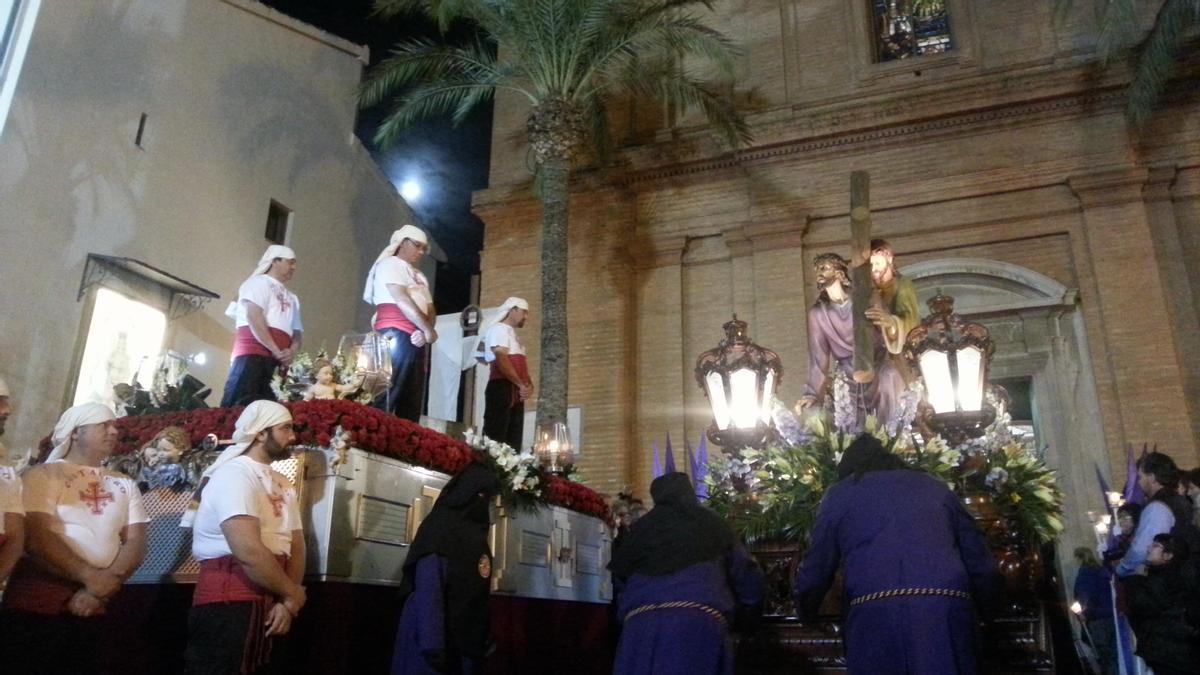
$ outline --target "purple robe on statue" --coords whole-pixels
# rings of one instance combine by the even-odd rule
[[[435,675],[442,673],[469,675],[483,672],[482,665],[469,657],[446,652],[446,637],[445,595],[448,561],[444,556],[432,554],[424,556],[417,564],[415,589],[406,600],[401,616],[393,657],[391,675]],[[445,655],[447,668],[441,670],[434,669],[426,658],[427,654]]]
[[[810,396],[831,395],[830,391],[822,392],[826,377],[836,368],[842,371],[850,382],[850,394],[861,420],[868,414],[874,414],[880,423],[890,423],[899,406],[899,398],[906,386],[903,377],[881,339],[876,338],[875,351],[876,374],[872,382],[860,385],[853,382],[853,314],[851,302],[840,304],[821,300],[810,308],[807,317],[809,343],[809,366],[805,394]]]
[[[757,564],[742,547],[736,546],[721,558],[693,564],[676,572],[659,576],[635,574],[623,585],[617,598],[618,612],[623,624],[613,671],[615,675],[731,675],[734,671],[734,654],[728,625],[738,605],[749,606],[760,604],[764,597],[764,578]],[[661,608],[642,611],[631,617],[630,613],[641,608],[679,601],[703,605],[722,614],[721,619],[706,610],[693,607]]]
[[[809,547],[796,574],[795,594],[801,620],[813,619],[840,563],[844,567],[845,597],[851,604],[845,618],[844,639],[848,670],[852,674],[969,674],[977,672],[977,624],[974,601],[990,602],[999,589],[999,575],[984,538],[956,495],[943,484],[923,472],[904,470],[873,471],[843,479],[828,490],[820,506]],[[853,604],[855,598],[904,589],[934,589],[951,595],[923,594],[884,597]]]

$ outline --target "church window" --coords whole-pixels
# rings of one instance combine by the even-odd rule
[[[947,52],[953,48],[946,4],[948,0],[868,0],[871,4],[874,39],[875,62],[885,62]]]
[[[271,244],[286,245],[288,232],[291,221],[292,210],[272,199],[270,203],[265,233],[265,237]]]

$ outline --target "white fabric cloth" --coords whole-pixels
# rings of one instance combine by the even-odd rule
[[[51,461],[30,468],[23,477],[23,505],[26,513],[43,513],[51,516],[51,531],[59,535],[76,555],[94,567],[105,568],[115,560],[121,545],[120,532],[126,526],[150,521],[143,507],[140,491],[133,479],[123,474],[100,467],[85,466],[64,461]]]
[[[22,501],[22,484],[20,478],[12,467],[0,466],[0,535],[5,534],[4,514],[11,513],[21,515],[25,513]]]
[[[435,419],[457,420],[457,404],[461,380],[461,372],[476,366],[476,347],[484,342],[481,335],[463,337],[459,313],[438,316],[435,325],[439,338],[432,349],[428,399],[428,416]],[[493,323],[500,308],[482,309],[482,324]],[[486,386],[487,369],[481,369],[484,379]]]
[[[0,378],[0,396],[6,397],[11,395],[10,390],[7,384],[3,378]]]
[[[204,491],[193,529],[193,553],[198,560],[211,559],[233,554],[221,528],[222,523],[235,516],[250,516],[258,519],[263,544],[275,555],[290,554],[293,531],[303,529],[296,490],[285,476],[272,468],[247,456],[239,456],[224,464],[211,477]]]
[[[52,442],[56,445],[47,458],[47,462],[64,459],[71,447],[71,436],[75,429],[81,426],[106,422],[116,418],[112,410],[106,406],[96,403],[86,403],[71,407],[62,413],[56,425],[52,435]]]
[[[388,288],[388,284],[395,284],[404,288],[419,310],[424,314],[434,302],[426,276],[411,264],[395,256],[391,256],[376,263],[373,269],[374,273],[371,300],[372,304],[396,303]]]
[[[271,245],[266,250],[260,259],[254,271],[254,275],[265,274],[270,268],[272,262],[277,258],[281,258],[287,260],[295,260],[297,256],[291,248],[281,245]]]
[[[263,310],[267,325],[291,335],[303,330],[301,318],[300,302],[295,294],[290,291],[281,283],[269,275],[259,274],[246,280],[239,289],[235,312],[236,327],[249,326],[245,302],[252,302]]]
[[[375,280],[380,263],[394,257],[405,238],[427,245],[428,241],[426,234],[419,228],[410,224],[406,224],[393,232],[388,243],[382,250],[369,271],[364,288],[363,301],[372,304],[379,304],[379,301],[374,300],[376,287]],[[389,299],[382,302],[390,302]]]

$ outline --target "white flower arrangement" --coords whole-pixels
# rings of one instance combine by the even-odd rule
[[[506,490],[518,494],[525,494],[532,497],[541,497],[538,460],[531,450],[519,451],[506,444],[491,439],[473,429],[468,429],[463,436],[467,444],[485,453],[500,470],[504,477]]]

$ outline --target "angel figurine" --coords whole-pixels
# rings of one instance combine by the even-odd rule
[[[304,400],[309,401],[316,399],[323,400],[346,398],[360,388],[362,383],[361,377],[357,382],[348,384],[339,384],[335,382],[333,364],[327,360],[321,360],[314,363],[315,381],[304,393]]]

